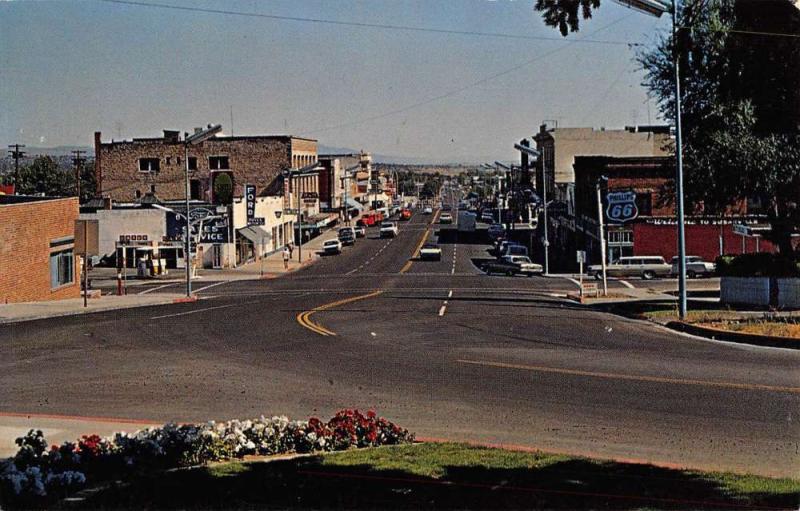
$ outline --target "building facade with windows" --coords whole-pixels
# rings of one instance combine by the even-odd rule
[[[274,136],[216,136],[198,145],[188,147],[188,164],[190,175],[190,198],[208,203],[229,205],[234,197],[242,197],[245,184],[256,185],[262,195],[279,195],[283,193],[280,177],[285,170],[309,165],[317,162],[317,140],[285,135]],[[162,137],[102,142],[100,132],[95,132],[95,166],[98,194],[117,201],[130,202],[139,200],[148,193],[157,195],[161,200],[177,200],[185,197],[185,157],[183,140],[178,131],[165,130]]]
[[[79,271],[76,257],[75,240],[75,222],[78,217],[78,198],[52,198],[0,195],[0,274],[0,303],[42,301],[80,297]]]
[[[558,216],[552,222],[557,238],[566,257],[574,259],[574,250],[586,250],[592,263],[598,265],[600,258],[597,188],[598,181],[601,186],[602,209],[606,229],[607,261],[614,261],[624,256],[662,256],[669,262],[677,253],[677,225],[674,200],[674,183],[675,165],[673,157],[594,157],[575,157],[575,216]],[[747,200],[728,206],[724,214],[707,214],[701,205],[687,206],[686,221],[686,250],[688,255],[699,256],[711,262],[720,254],[737,254],[749,252],[775,252],[777,247],[756,235],[742,235],[743,227],[748,231],[764,230],[766,218],[750,210]],[[609,219],[608,193],[633,193],[637,217],[629,221],[617,223]]]
[[[542,197],[545,185],[547,201],[554,200],[566,203],[569,212],[574,208],[575,175],[572,164],[577,156],[667,156],[670,142],[668,126],[630,126],[623,129],[565,128],[552,128],[543,123],[534,139],[542,156],[537,163],[536,180],[537,193]]]

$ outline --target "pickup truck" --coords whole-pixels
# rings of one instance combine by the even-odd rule
[[[531,276],[543,273],[543,269],[541,265],[534,263],[526,256],[514,255],[503,257],[496,261],[490,261],[486,263],[483,268],[486,274],[489,275],[496,273],[504,274],[509,276],[520,275],[524,275]]]

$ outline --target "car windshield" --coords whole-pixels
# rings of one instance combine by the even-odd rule
[[[497,509],[800,509],[800,0],[0,0],[0,509],[43,509],[83,501],[86,508]]]

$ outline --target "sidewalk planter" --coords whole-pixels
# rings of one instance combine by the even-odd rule
[[[721,304],[756,306],[766,308],[771,306],[785,309],[800,308],[800,278],[741,277],[731,277],[723,276],[720,283],[720,300]]]
[[[767,308],[770,304],[770,278],[766,277],[732,277],[722,276],[720,284],[720,301],[722,304],[741,305],[754,305]]]
[[[800,308],[800,278],[776,278],[777,289],[778,305],[783,308]]]

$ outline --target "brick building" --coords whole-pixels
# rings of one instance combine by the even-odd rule
[[[0,303],[54,300],[80,297],[79,273],[76,262],[74,243],[75,233],[75,221],[78,217],[79,207],[77,198],[52,198],[0,195],[0,284]]]
[[[345,201],[347,202],[347,209],[351,216],[364,208],[363,204],[356,199],[365,193],[359,191],[357,174],[360,170],[366,174],[370,158],[369,153],[356,153],[324,154],[319,156],[319,162],[323,169],[319,174],[320,205],[323,210],[343,212]]]
[[[285,169],[302,167],[317,162],[317,140],[292,136],[216,136],[198,145],[189,147],[190,191],[191,198],[208,202],[230,204],[233,197],[242,197],[244,184],[254,184],[262,195],[280,195],[284,193],[280,176]],[[151,192],[163,200],[182,199],[185,195],[185,175],[184,146],[179,132],[165,130],[162,137],[102,142],[100,132],[95,132],[95,165],[98,193],[118,201],[134,201]]]
[[[551,221],[557,248],[568,259],[574,260],[574,250],[586,250],[592,262],[599,262],[599,234],[596,184],[602,175],[608,179],[601,181],[604,217],[608,206],[605,198],[609,192],[634,192],[638,217],[628,222],[615,224],[606,218],[607,253],[609,262],[624,256],[661,255],[668,261],[677,254],[677,228],[674,202],[672,198],[675,167],[672,157],[623,157],[593,156],[575,158],[575,215],[556,215]],[[754,232],[765,228],[765,217],[749,213],[746,200],[730,207],[722,217],[705,215],[701,207],[687,207],[686,226],[686,254],[700,256],[712,262],[720,253],[731,254],[761,251],[773,252],[777,250],[771,243],[756,236],[743,236],[734,226],[747,226]]]
[[[622,129],[566,128],[550,128],[544,123],[534,138],[537,149],[543,154],[537,165],[536,185],[539,196],[543,196],[543,186],[547,184],[547,199],[565,202],[570,213],[573,207],[575,175],[573,169],[574,159],[578,156],[666,156],[669,142],[669,128],[665,126],[633,126]]]

